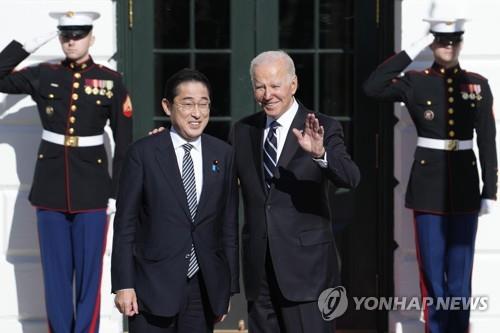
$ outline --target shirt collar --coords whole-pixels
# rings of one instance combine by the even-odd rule
[[[431,68],[437,73],[442,74],[440,75],[450,76],[455,75],[461,72],[462,70],[459,64],[450,68],[448,68],[448,69],[440,65],[436,62],[434,62]]]
[[[289,109],[287,110],[277,119],[272,118],[267,116],[266,123],[266,128],[269,128],[270,124],[275,120],[279,123],[281,127],[285,128],[289,128],[297,112],[299,106],[295,98],[293,98],[293,102]]]
[[[89,59],[83,63],[82,64],[78,64],[66,58],[66,59],[62,61],[62,65],[74,71],[80,71],[86,69],[87,69],[94,64],[93,60],[91,56],[89,56]]]
[[[184,144],[189,143],[193,145],[193,149],[195,149],[199,151],[201,151],[201,136],[200,136],[193,141],[188,141],[186,140],[178,134],[173,125],[170,129],[170,134],[172,141],[174,149],[176,149],[181,148]]]

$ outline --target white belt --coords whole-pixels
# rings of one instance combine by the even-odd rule
[[[473,140],[447,140],[427,138],[422,137],[418,137],[417,146],[425,148],[444,150],[450,151],[463,150],[469,150],[473,148]]]
[[[52,132],[47,130],[43,130],[42,135],[42,139],[55,144],[73,147],[85,147],[103,145],[104,141],[103,135],[85,136],[74,136],[64,135]]]

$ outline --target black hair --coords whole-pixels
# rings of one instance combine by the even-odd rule
[[[206,86],[210,98],[211,96],[211,87],[208,78],[204,74],[199,71],[194,69],[184,68],[169,77],[165,84],[163,97],[172,104],[174,99],[178,95],[177,87],[181,84],[185,82],[199,82]]]

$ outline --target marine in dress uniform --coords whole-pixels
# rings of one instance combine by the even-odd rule
[[[120,74],[103,66],[95,64],[88,53],[88,49],[93,42],[92,23],[100,14],[93,12],[50,13],[53,18],[58,19],[59,37],[66,59],[59,63],[44,63],[17,71],[12,70],[32,52],[57,34],[46,35],[22,45],[16,41],[11,42],[0,54],[0,92],[15,94],[30,94],[37,105],[43,129],[29,200],[37,210],[39,238],[44,280],[49,331],[54,333],[81,332],[99,332],[100,290],[102,263],[108,224],[106,210],[112,213],[120,169],[126,150],[132,139],[132,106]],[[113,131],[115,146],[113,165],[113,179],[108,172],[108,163],[103,138],[104,128],[108,120]],[[73,304],[73,277],[75,282],[75,300]],[[77,56],[78,44],[83,53]]]
[[[414,211],[414,219],[417,254],[420,272],[420,286],[423,297],[443,298],[450,297],[470,297],[474,247],[479,212],[487,212],[497,194],[497,161],[495,141],[495,121],[492,108],[493,99],[487,79],[475,73],[469,72],[461,68],[458,62],[465,19],[452,19],[434,18],[425,20],[431,23],[431,34],[381,64],[366,81],[364,88],[368,95],[380,100],[404,102],[416,127],[418,139],[406,195],[406,206]],[[439,308],[434,304],[425,309],[426,332],[467,333],[469,322],[469,310],[464,307],[455,311]],[[403,76],[399,75],[412,61],[419,52],[431,43],[435,61],[431,67],[421,71],[407,71]],[[479,163],[473,151],[473,133],[475,129],[479,151]],[[483,187],[480,191],[477,163],[481,165]]]

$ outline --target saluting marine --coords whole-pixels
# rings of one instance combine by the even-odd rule
[[[416,127],[418,139],[406,195],[406,206],[414,210],[417,256],[421,279],[420,283],[422,295],[435,298],[458,297],[470,297],[475,238],[477,228],[478,214],[488,213],[497,194],[497,161],[495,139],[495,121],[492,108],[493,98],[487,79],[477,74],[466,71],[460,67],[458,58],[462,45],[465,19],[438,17],[424,20],[431,24],[431,34],[381,64],[369,77],[364,86],[366,94],[380,100],[404,102]],[[469,310],[464,308],[457,311],[446,311],[436,308],[435,303],[425,310],[426,332],[466,332],[469,324]],[[408,71],[403,76],[399,75],[429,43],[435,60],[431,67],[422,71]],[[473,151],[473,134],[476,130],[483,184],[480,190],[476,156]]]
[[[43,129],[33,181],[29,199],[37,211],[38,228],[49,328],[52,333],[81,332],[99,332],[100,285],[107,228],[107,209],[109,214],[113,213],[120,168],[127,148],[132,139],[132,105],[119,73],[93,62],[88,50],[95,40],[92,31],[93,23],[100,15],[95,12],[54,12],[49,15],[58,20],[58,31],[38,38],[23,45],[13,40],[0,54],[0,92],[15,94],[30,94],[37,105]],[[66,58],[60,63],[44,63],[16,71],[12,70],[30,54],[57,35]],[[108,119],[112,130],[115,143],[112,180],[109,174],[103,134]],[[75,300],[73,304],[73,276],[75,280]]]

